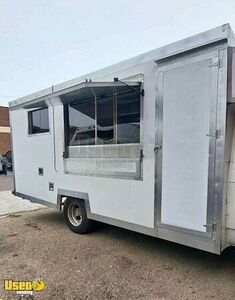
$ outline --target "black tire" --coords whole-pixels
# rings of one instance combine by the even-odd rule
[[[68,198],[64,203],[63,213],[65,221],[69,228],[75,233],[79,234],[83,234],[89,231],[91,224],[91,220],[88,219],[87,216],[85,205],[84,201],[79,199],[72,198]]]

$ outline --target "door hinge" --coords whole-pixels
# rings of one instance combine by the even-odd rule
[[[68,154],[67,151],[64,151],[62,155],[62,156],[64,159],[68,158]]]
[[[211,223],[206,225],[202,225],[207,228],[209,232],[216,232],[217,228],[217,224],[214,222]]]
[[[215,137],[217,139],[221,138],[220,137],[220,130],[217,130],[211,133],[207,134],[208,137]]]
[[[215,57],[213,60],[212,64],[209,65],[209,67],[218,67],[219,69],[223,67],[223,60],[222,55],[219,51],[219,56]]]
[[[144,157],[143,150],[142,148],[140,151],[140,161],[142,161]]]
[[[219,69],[223,67],[223,59],[221,58],[219,58],[218,67]]]
[[[161,150],[162,146],[161,148],[161,145],[156,145],[154,148],[154,152]]]
[[[218,61],[218,65],[219,69],[223,67],[223,50],[219,50]]]

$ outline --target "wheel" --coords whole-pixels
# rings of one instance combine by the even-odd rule
[[[91,222],[87,217],[87,215],[84,201],[79,199],[69,198],[64,202],[64,206],[63,211],[65,221],[69,228],[74,232],[79,234],[83,234],[89,231],[91,223]]]

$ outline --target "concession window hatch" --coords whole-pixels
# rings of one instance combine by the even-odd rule
[[[127,92],[135,90],[137,93],[143,95],[144,91],[139,89],[141,88],[140,87],[141,83],[132,81],[133,82],[125,82],[119,81],[116,77],[114,82],[97,82],[87,81],[82,83],[77,86],[72,91],[68,91],[60,96],[64,104],[70,104],[77,101],[81,102],[92,98],[97,98],[114,94],[114,93],[118,93],[118,94]]]

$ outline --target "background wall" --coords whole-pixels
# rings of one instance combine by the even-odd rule
[[[11,149],[10,135],[10,131],[9,114],[9,108],[7,107],[0,106],[0,154],[4,154]]]

